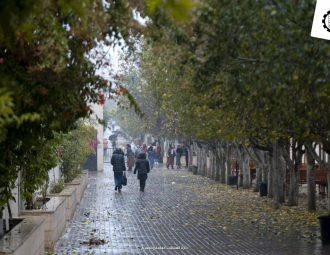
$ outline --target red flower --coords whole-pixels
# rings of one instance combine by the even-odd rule
[[[47,93],[44,87],[43,87],[41,91],[42,94],[45,95]]]
[[[128,57],[125,57],[125,62],[128,63]]]
[[[88,106],[87,110],[89,111],[90,109]]]
[[[104,86],[107,86],[107,81],[104,81]]]
[[[70,114],[67,110],[65,113],[65,114],[67,118]]]
[[[99,91],[100,98],[99,99],[97,104],[99,104],[103,105],[105,102],[105,98],[104,93],[103,95],[101,91]]]
[[[78,108],[79,106],[80,105],[75,105],[75,108]]]
[[[82,111],[85,111],[85,107],[84,108],[83,106]]]
[[[20,33],[17,29],[15,32],[18,36]]]
[[[107,62],[104,63],[105,66],[109,66],[109,63]]]
[[[2,58],[0,58],[0,63],[1,65],[4,61],[4,59]]]
[[[116,73],[115,78],[118,79],[119,79],[119,77]]]

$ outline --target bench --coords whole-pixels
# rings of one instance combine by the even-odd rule
[[[250,163],[250,185],[252,185],[252,181],[256,178],[256,169],[255,162],[251,160]],[[231,173],[232,175],[236,175],[236,161],[232,161],[231,164]],[[238,163],[237,161],[238,173],[240,175],[239,161]]]
[[[319,194],[326,195],[327,191],[327,173],[318,163],[314,165],[318,166],[315,172],[315,184],[318,184],[319,186]],[[307,163],[302,163],[300,169],[300,184],[306,184],[307,182]],[[290,181],[290,176],[289,169],[287,169],[286,172],[286,182],[289,183]]]

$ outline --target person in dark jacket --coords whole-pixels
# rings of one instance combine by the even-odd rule
[[[177,169],[181,169],[181,157],[183,153],[183,149],[182,151],[181,146],[180,144],[177,145],[176,154],[176,161]]]
[[[135,175],[138,170],[138,174],[137,177],[140,181],[140,191],[143,192],[144,192],[145,187],[147,178],[150,171],[150,167],[149,162],[146,158],[146,154],[144,153],[140,153],[138,156],[135,166],[134,173]]]
[[[127,155],[126,153],[127,159],[127,163],[128,171],[132,171],[132,169],[134,166],[134,154],[132,150],[130,145],[128,143],[127,146]]]
[[[189,153],[188,149],[186,146],[184,149],[186,164],[187,169],[188,167]]]
[[[121,192],[122,184],[122,180],[123,172],[127,173],[126,172],[126,168],[125,163],[124,156],[121,149],[119,148],[117,148],[114,152],[112,157],[111,159],[111,163],[113,166],[114,175],[115,183],[115,190],[119,189],[118,190],[119,194]]]
[[[154,148],[151,143],[147,150],[148,156],[148,158],[150,162],[151,169],[153,169],[154,160],[155,158],[155,153]]]

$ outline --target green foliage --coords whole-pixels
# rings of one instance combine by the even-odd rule
[[[61,146],[61,152],[62,166],[61,170],[66,182],[73,178],[82,173],[82,165],[86,162],[86,157],[92,153],[95,153],[95,149],[98,143],[96,133],[97,132],[95,128],[91,126],[85,125],[82,120],[81,120],[76,123],[76,128],[68,133]]]
[[[57,193],[57,194],[61,192],[61,191],[65,189],[65,185],[64,178],[60,178],[57,180],[55,180],[50,183],[50,193]]]
[[[58,153],[59,146],[63,137],[61,134],[55,134],[55,139],[48,140],[44,138],[40,139],[38,146],[34,146],[20,159],[19,166],[21,170],[22,180],[20,186],[22,199],[25,200],[25,204],[28,209],[33,209],[33,195],[36,191],[40,189],[44,191],[42,193],[44,197],[48,186],[49,178],[49,173],[50,169],[56,167],[61,160]]]

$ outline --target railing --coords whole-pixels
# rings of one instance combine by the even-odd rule
[[[111,163],[111,158],[113,154],[114,151],[113,148],[106,148],[108,149],[104,149],[103,162],[106,163]],[[127,153],[127,149],[125,147],[124,151],[125,155]],[[127,163],[127,156],[124,156],[125,160],[125,163]]]

